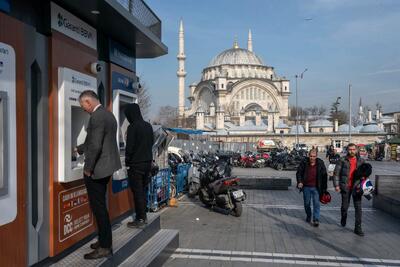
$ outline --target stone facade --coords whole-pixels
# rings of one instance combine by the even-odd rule
[[[203,109],[205,113],[201,118],[207,119],[204,123],[196,124],[198,129],[205,124],[212,126],[216,129],[224,129],[225,118],[221,126],[220,117],[229,118],[231,123],[238,126],[245,121],[253,121],[255,126],[266,125],[269,132],[274,132],[274,125],[276,126],[280,119],[286,119],[288,116],[288,98],[291,93],[289,80],[276,74],[273,67],[265,65],[261,59],[253,52],[253,45],[251,33],[249,31],[248,45],[247,49],[242,48],[235,42],[234,47],[226,50],[214,57],[207,67],[203,69],[201,82],[190,84],[190,94],[188,98],[190,102],[191,106],[185,110],[183,117],[188,118],[195,117],[199,108]],[[184,70],[184,51],[183,28],[181,21],[179,33],[179,54],[178,58],[179,66],[178,73],[179,83],[179,111],[182,111],[181,105],[183,102],[184,82],[184,78],[186,74]],[[197,118],[198,123],[200,118]]]
[[[296,140],[296,134],[267,134],[253,135],[255,134],[247,135],[243,134],[239,135],[234,135],[230,134],[228,135],[220,135],[216,136],[210,135],[209,139],[213,141],[232,142],[252,142],[257,143],[261,139],[273,139],[281,142],[283,146],[286,146],[290,148],[295,144]],[[324,151],[326,145],[330,145],[332,144],[337,147],[339,152],[344,145],[348,144],[349,136],[346,134],[333,133],[319,134],[307,133],[305,134],[299,134],[299,143],[304,143],[309,147],[316,146],[320,151]],[[385,140],[386,135],[385,133],[379,134],[362,134],[358,133],[351,136],[351,142],[357,144],[369,144]]]

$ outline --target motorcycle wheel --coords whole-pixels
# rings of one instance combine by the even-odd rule
[[[242,203],[240,202],[235,202],[234,205],[234,209],[232,211],[232,215],[234,215],[236,217],[240,217],[242,213]]]
[[[204,199],[204,198],[203,194],[201,190],[200,189],[198,193],[200,201],[207,207],[208,207],[208,208],[212,206]]]
[[[197,194],[198,190],[197,186],[193,183],[191,183],[190,182],[188,191],[188,195],[190,198],[194,198]]]
[[[280,171],[283,170],[283,164],[282,163],[278,163],[276,166],[276,169]]]

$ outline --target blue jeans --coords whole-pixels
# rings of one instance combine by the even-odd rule
[[[311,200],[312,198],[313,206],[313,221],[319,220],[320,214],[320,206],[319,193],[316,187],[310,187],[304,186],[303,191],[304,207],[306,212],[307,218],[311,218]]]

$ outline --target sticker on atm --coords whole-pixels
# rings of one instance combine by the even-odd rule
[[[93,215],[90,209],[88,197],[87,192],[85,186],[79,186],[59,193],[59,200],[58,198],[59,206],[59,242],[62,242],[93,225]]]

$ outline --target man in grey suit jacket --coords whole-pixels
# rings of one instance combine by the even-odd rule
[[[81,93],[79,100],[81,107],[87,112],[91,114],[87,129],[87,135],[84,143],[77,147],[77,153],[85,155],[84,174],[84,181],[87,189],[90,205],[96,219],[98,230],[98,241],[90,246],[94,251],[84,255],[84,259],[95,259],[112,255],[112,235],[110,222],[106,204],[106,197],[107,185],[114,172],[121,168],[120,158],[116,139],[117,127],[117,123],[113,114],[105,109],[100,103],[97,94],[92,91],[88,90]]]

